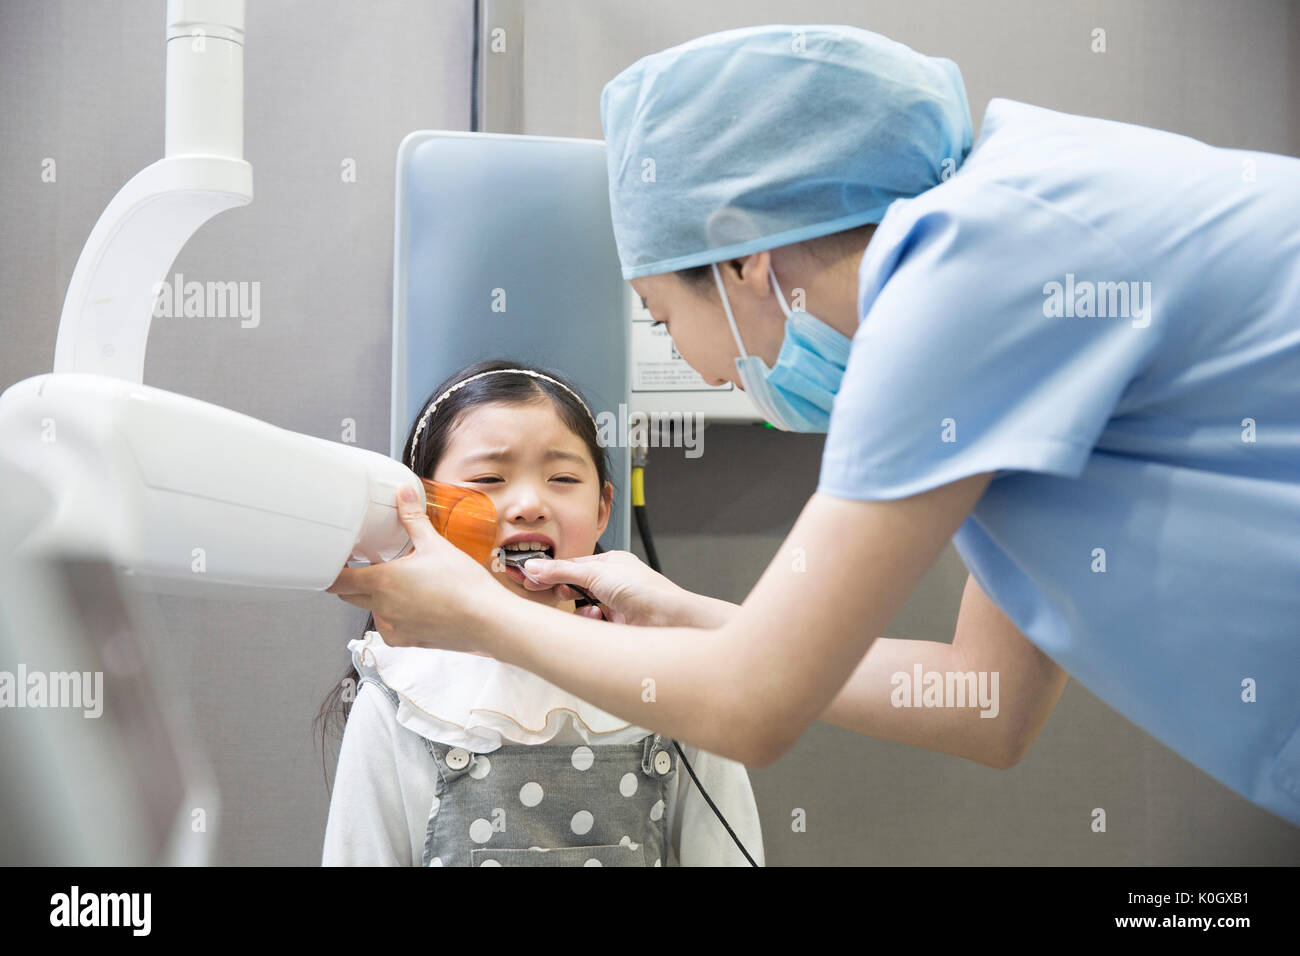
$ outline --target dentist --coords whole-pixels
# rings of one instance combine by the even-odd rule
[[[1300,167],[1300,159],[1213,147],[1176,134],[992,99],[976,142],[959,69],[865,30],[839,26],[766,26],[715,33],[641,59],[608,83],[601,97],[614,231],[624,274],[692,366],[711,383],[737,382],[776,427],[827,434],[818,489],[740,607],[683,590],[625,552],[529,565],[545,586],[580,585],[601,600],[601,622],[519,600],[430,528],[420,501],[403,503],[415,553],[378,567],[344,570],[329,591],[373,613],[386,643],[481,651],[531,671],[624,719],[753,766],[775,763],[814,720],[1007,768],[1019,760],[1054,707],[1069,675],[1181,755],[1253,802],[1300,826]],[[949,539],[970,570],[951,644],[879,637]],[[899,706],[897,675],[998,675],[1001,708]],[[545,532],[550,516],[540,508],[527,525]]]

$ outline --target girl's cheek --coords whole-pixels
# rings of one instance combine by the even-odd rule
[[[576,548],[580,550],[583,542],[593,537],[595,525],[584,513],[571,513],[566,515],[560,523],[560,528],[565,546],[565,550],[571,552]]]

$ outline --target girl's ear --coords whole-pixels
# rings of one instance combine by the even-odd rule
[[[612,512],[613,486],[612,482],[607,481],[604,486],[599,504],[597,538],[604,534]]]

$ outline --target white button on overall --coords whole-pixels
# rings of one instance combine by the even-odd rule
[[[670,771],[672,764],[671,755],[666,751],[660,751],[654,755],[653,765],[656,771],[662,775]]]
[[[447,766],[453,770],[460,770],[465,768],[468,764],[470,760],[470,755],[468,751],[460,747],[456,747],[448,751],[445,758]]]

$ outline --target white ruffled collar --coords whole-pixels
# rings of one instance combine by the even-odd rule
[[[532,745],[546,743],[570,727],[584,743],[605,745],[635,742],[653,733],[607,713],[522,668],[487,657],[447,650],[388,646],[376,630],[347,643],[359,674],[376,676],[399,695],[398,722],[419,735],[445,745],[462,747],[474,753],[488,753],[508,742]]]

